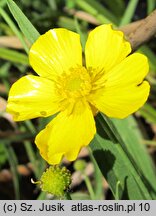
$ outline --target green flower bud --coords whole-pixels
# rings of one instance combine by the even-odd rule
[[[86,167],[86,162],[84,160],[80,159],[76,161],[75,161],[74,165],[74,169],[77,171],[84,171],[84,170]]]
[[[66,191],[69,187],[71,183],[71,175],[70,171],[66,169],[66,167],[61,168],[58,166],[50,166],[42,175],[40,181],[42,190],[52,194],[56,196],[62,196],[64,195]]]

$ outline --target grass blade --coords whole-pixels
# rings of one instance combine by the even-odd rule
[[[40,35],[38,31],[36,30],[28,19],[23,13],[20,9],[15,3],[13,0],[7,0],[7,3],[10,10],[13,16],[17,22],[21,30],[30,43],[30,44],[34,43],[39,36]]]
[[[0,7],[0,14],[10,27],[12,30],[17,36],[21,42],[26,52],[28,53],[28,49],[29,50],[27,45],[23,37],[23,36],[14,23],[8,15],[3,9],[3,8]]]
[[[154,10],[156,5],[156,1],[154,0],[147,0],[147,14],[149,14]]]
[[[28,57],[26,55],[13,50],[5,48],[1,48],[0,46],[0,58],[5,59],[3,60],[7,60],[13,62],[20,63],[24,65],[29,65]]]
[[[134,15],[134,13],[135,11],[139,0],[130,0],[128,4],[127,8],[125,12],[119,25],[120,26],[126,25],[126,24],[130,23],[131,20]]]

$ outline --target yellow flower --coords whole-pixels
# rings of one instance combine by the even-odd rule
[[[64,155],[70,161],[75,160],[81,148],[88,145],[96,133],[96,129],[94,119],[94,115],[98,110],[110,117],[124,118],[139,109],[145,102],[149,94],[150,87],[147,81],[142,81],[147,74],[149,68],[147,59],[144,55],[137,53],[130,55],[131,49],[130,43],[125,40],[122,32],[113,30],[110,25],[101,25],[93,30],[90,34],[86,43],[85,52],[86,66],[82,66],[82,50],[80,42],[80,37],[78,34],[62,28],[50,30],[46,33],[38,38],[36,42],[31,47],[29,56],[30,64],[39,76],[29,75],[25,76],[14,83],[10,91],[8,100],[7,111],[11,113],[15,121],[20,121],[37,117],[46,117],[58,113],[56,117],[36,137],[35,142],[43,158],[51,164],[58,164]]]

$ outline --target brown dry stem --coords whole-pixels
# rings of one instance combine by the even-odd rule
[[[131,23],[128,25],[120,28],[125,34],[127,38],[131,44],[133,50],[135,50],[140,46],[148,41],[156,35],[156,10],[154,10],[151,14],[144,19],[141,20],[136,22]]]

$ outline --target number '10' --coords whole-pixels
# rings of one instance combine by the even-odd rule
[[[143,211],[149,211],[150,209],[150,204],[148,203],[140,203],[139,206],[140,206],[140,210]]]

